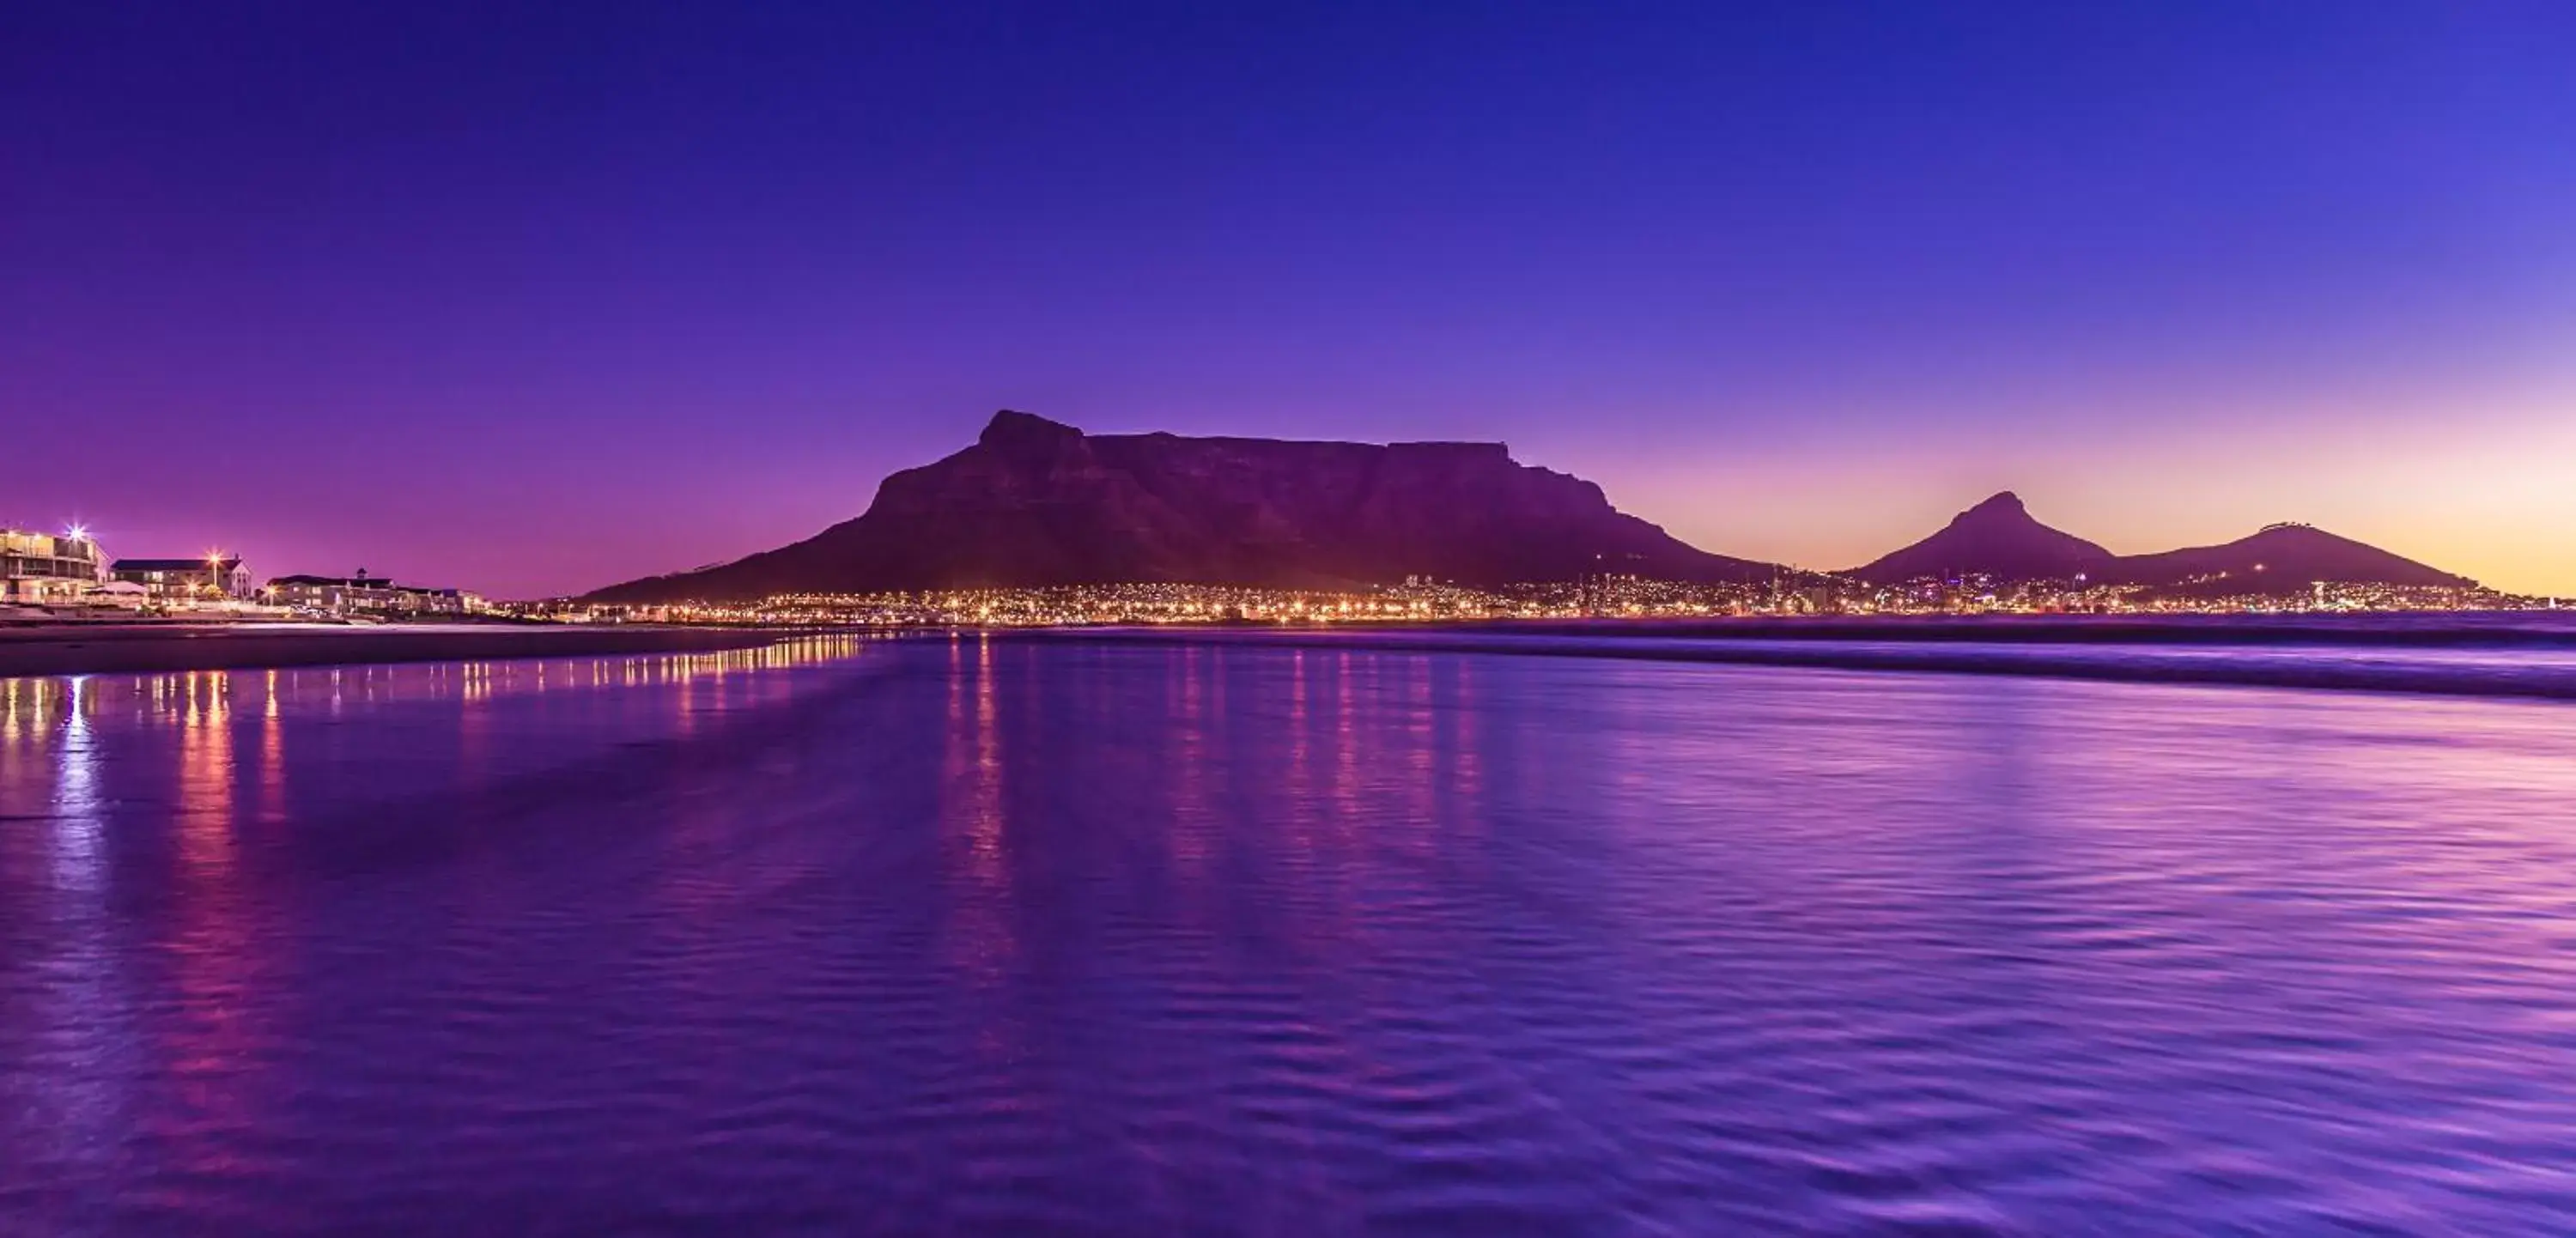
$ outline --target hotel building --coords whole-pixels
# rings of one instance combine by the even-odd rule
[[[387,578],[372,577],[363,568],[350,577],[295,575],[271,579],[262,595],[272,604],[340,614],[351,613],[399,615],[445,614],[462,615],[482,612],[487,607],[479,595],[459,590],[398,585]]]
[[[97,543],[78,530],[59,536],[0,527],[0,602],[46,604],[74,602],[104,582],[103,556]]]

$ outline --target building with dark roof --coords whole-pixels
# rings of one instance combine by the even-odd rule
[[[251,575],[238,555],[211,555],[197,558],[128,558],[115,560],[108,570],[111,579],[141,585],[152,598],[168,600],[248,599],[252,591]]]
[[[274,604],[339,614],[352,613],[407,615],[476,613],[484,609],[481,597],[459,590],[400,585],[387,578],[372,576],[362,569],[347,577],[292,575],[271,579],[262,595]]]
[[[370,576],[363,568],[350,577],[332,577],[302,574],[273,578],[262,591],[265,599],[274,604],[335,613],[390,610],[394,587],[389,579]]]

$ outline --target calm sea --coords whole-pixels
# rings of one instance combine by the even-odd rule
[[[819,638],[746,654],[0,681],[0,1234],[895,1234],[2566,1233],[2576,1230],[2576,706],[2562,701],[1318,645],[1027,641]]]

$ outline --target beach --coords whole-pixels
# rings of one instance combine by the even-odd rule
[[[1030,630],[1010,638],[1038,642],[1204,647],[1229,646],[1447,655],[1515,655],[1874,672],[1899,672],[2564,700],[2576,698],[2576,632],[2547,620],[2500,616],[2383,617],[2374,625],[2232,622],[2111,623],[1932,620],[1770,622],[1429,625],[1201,630],[1118,628]]]
[[[201,670],[353,664],[694,652],[759,647],[780,639],[779,631],[646,626],[419,624],[371,626],[316,624],[66,623],[0,627],[0,677]]]

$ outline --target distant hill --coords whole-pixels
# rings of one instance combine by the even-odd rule
[[[2174,589],[2196,580],[2210,580],[2210,587],[2229,593],[2297,592],[2319,581],[2431,587],[2472,587],[2476,582],[2307,525],[2275,525],[2250,536],[2220,545],[2122,557],[2104,575],[2108,581]]]
[[[1473,585],[1572,579],[1603,571],[1693,581],[1767,581],[1780,568],[1698,551],[1643,520],[1616,511],[1593,482],[1515,462],[1501,443],[1423,442],[1384,445],[1146,434],[1094,435],[1030,414],[1003,410],[964,451],[885,478],[866,513],[797,543],[711,568],[619,584],[589,595],[606,603],[752,599],[776,594],[1149,582],[1318,587],[1400,582],[1412,574]]]
[[[1873,583],[1895,583],[1926,577],[1952,577],[1982,572],[2004,580],[2068,579],[2100,570],[2116,557],[2106,548],[2038,522],[2015,493],[2007,491],[1993,496],[1957,515],[1939,532],[1854,570],[1850,574]]]
[[[2165,593],[2235,594],[2300,592],[2319,582],[2427,587],[2474,587],[2476,582],[2306,525],[2282,524],[2222,545],[2126,556],[2036,521],[2016,495],[2004,491],[1959,514],[1942,531],[1846,574],[1879,585],[1982,573],[2001,581],[2070,580],[2080,575],[2092,583],[2148,586]]]

